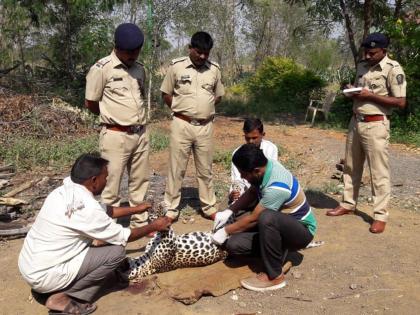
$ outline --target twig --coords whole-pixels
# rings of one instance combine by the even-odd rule
[[[285,296],[284,298],[290,299],[298,301],[308,302],[312,302],[313,301],[309,299],[299,298],[300,297]]]
[[[336,299],[348,297],[353,296],[355,296],[359,294],[365,294],[382,291],[399,291],[399,289],[394,289],[385,288],[381,289],[377,289],[364,291],[357,293],[350,293],[341,295],[337,295],[332,297],[328,297],[327,299]]]

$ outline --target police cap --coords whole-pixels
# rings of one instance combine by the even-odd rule
[[[365,48],[387,48],[389,44],[389,40],[387,36],[381,33],[373,33],[369,35],[362,42],[361,46]]]
[[[116,28],[114,37],[115,43],[115,48],[122,50],[134,50],[141,47],[144,41],[144,37],[143,33],[138,26],[132,23],[123,23]]]

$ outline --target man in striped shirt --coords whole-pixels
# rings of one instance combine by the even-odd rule
[[[215,232],[212,236],[213,241],[220,245],[226,243],[226,247],[230,255],[258,255],[262,257],[265,272],[241,281],[242,286],[250,290],[259,291],[275,290],[284,287],[286,284],[282,268],[284,250],[298,250],[306,247],[312,240],[317,228],[316,220],[306,199],[305,195],[296,178],[282,165],[276,161],[267,159],[259,148],[252,144],[245,144],[238,149],[231,159],[243,177],[252,185],[241,197],[226,210],[216,214],[214,226]],[[242,216],[234,223],[221,228],[233,213],[246,208],[253,203],[256,205],[249,215]]]

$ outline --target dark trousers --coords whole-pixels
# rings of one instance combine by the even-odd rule
[[[297,220],[291,216],[277,211],[269,210],[264,210],[259,216],[256,228],[248,231],[231,235],[226,244],[226,247],[229,254],[234,256],[239,255],[256,255],[261,257],[267,274],[270,279],[274,279],[282,273],[283,254],[285,249],[295,251],[306,247],[312,241],[313,236],[305,226]]]
[[[116,269],[120,266],[125,257],[125,247],[117,245],[107,245],[109,246],[95,247],[90,247],[83,262],[76,278],[63,292],[70,296],[84,301],[91,302],[99,291],[102,289],[107,278],[113,274]]]

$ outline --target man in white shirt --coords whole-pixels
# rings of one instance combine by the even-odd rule
[[[113,218],[145,212],[151,205],[146,202],[134,207],[121,207],[103,206],[93,197],[100,194],[106,185],[108,161],[93,154],[83,154],[77,159],[72,168],[70,177],[65,178],[62,185],[49,194],[24,242],[19,258],[18,264],[22,276],[36,293],[46,293],[48,297],[45,304],[52,314],[89,314],[96,310],[96,305],[90,303],[98,292],[103,286],[107,278],[115,274],[115,270],[121,265],[125,257],[125,247],[127,243],[138,239],[152,232],[168,229],[171,221],[165,217],[158,219],[143,227],[129,229],[115,223]],[[110,246],[91,247],[93,240]]]
[[[256,118],[247,118],[244,122],[243,129],[245,141],[248,144],[253,144],[260,148],[263,152],[266,158],[270,160],[278,160],[278,150],[276,145],[269,141],[262,138],[265,136],[264,128],[263,124],[260,119]],[[252,185],[245,179],[241,178],[240,172],[232,162],[231,169],[231,177],[232,183],[230,188],[229,199],[230,203],[235,201]],[[241,146],[236,148],[232,154],[232,157],[235,153]]]

